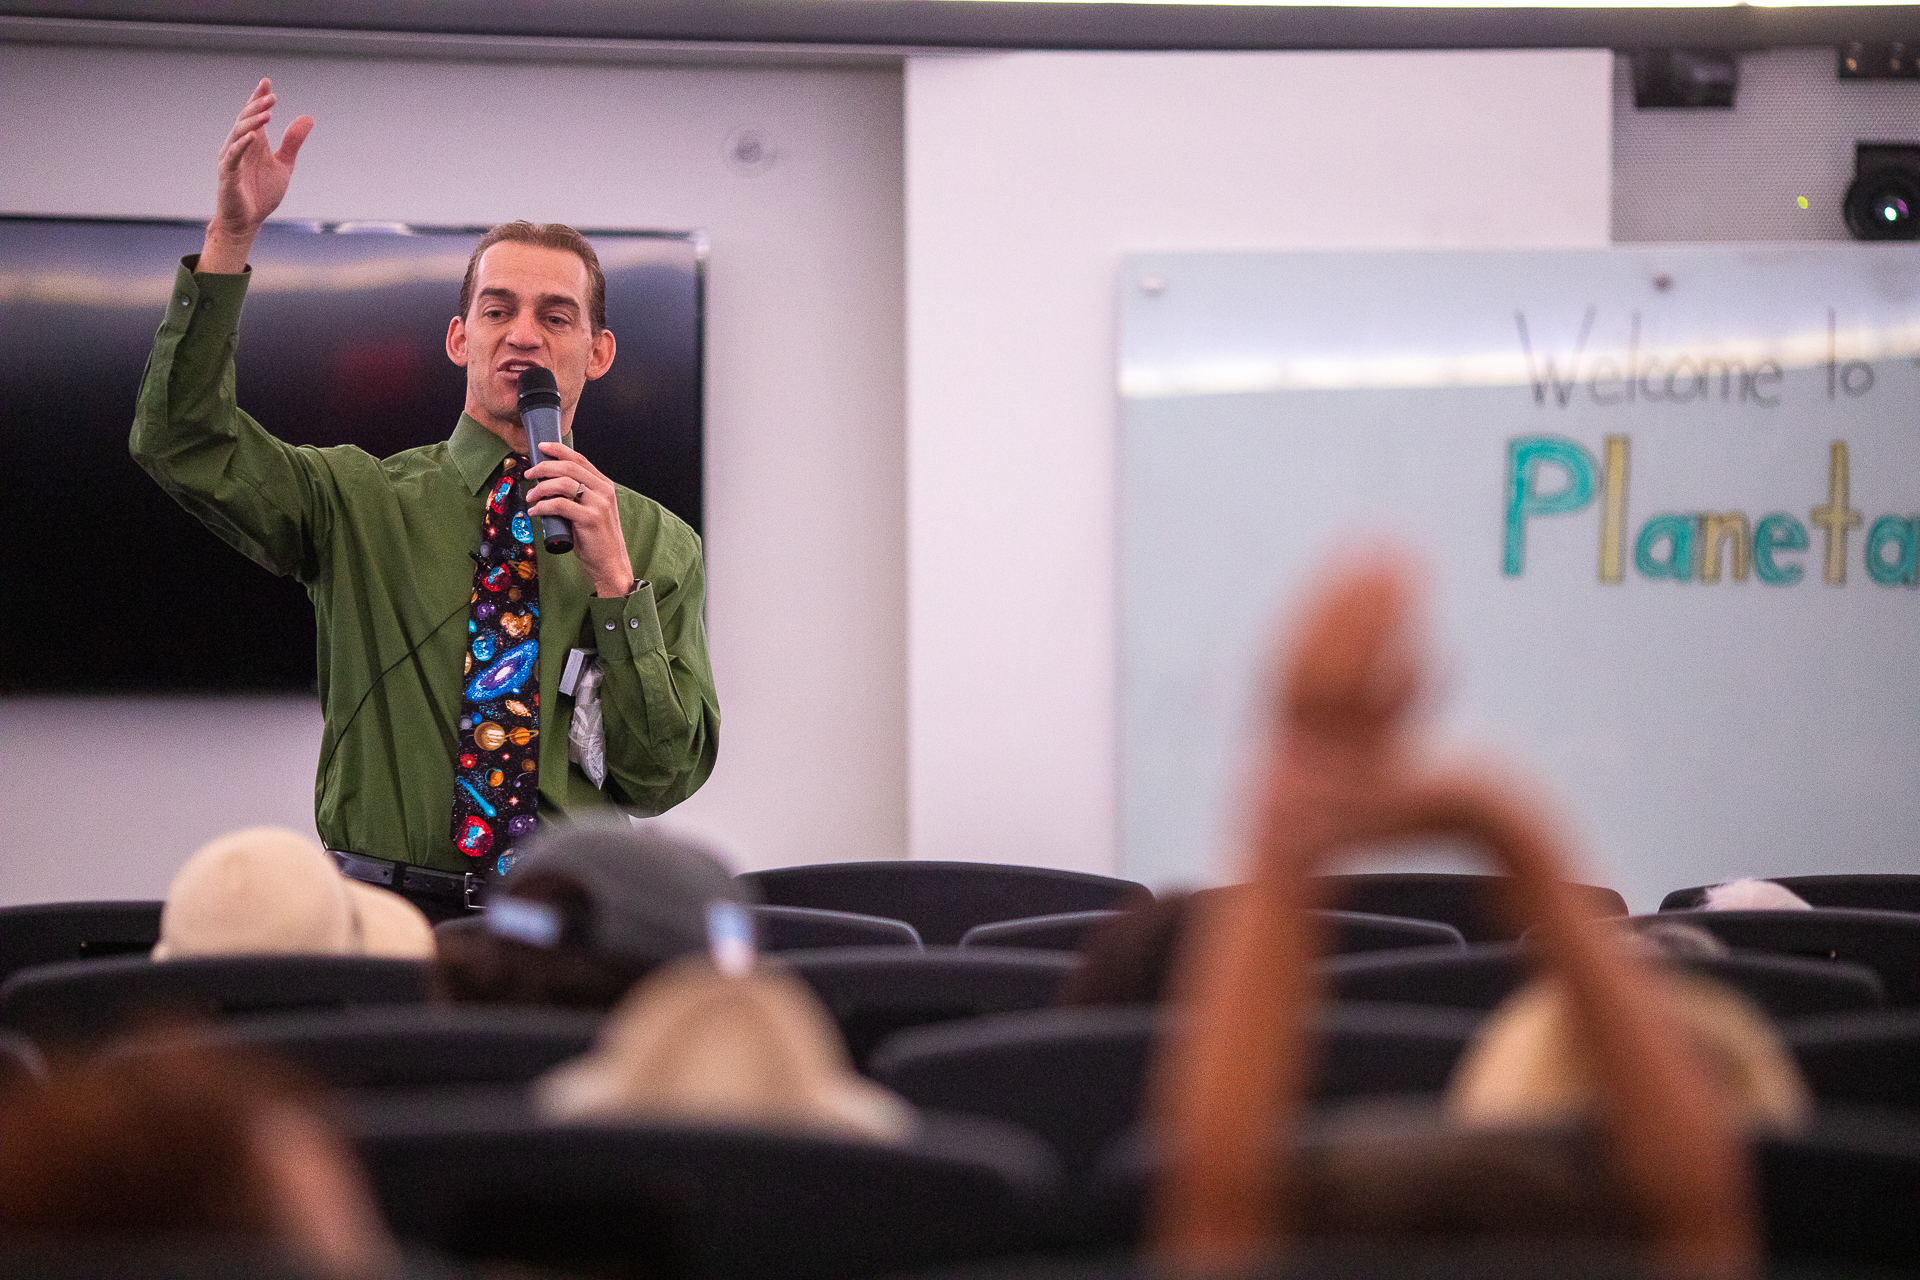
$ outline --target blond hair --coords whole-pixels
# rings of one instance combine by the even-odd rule
[[[538,1109],[553,1119],[670,1119],[818,1130],[885,1141],[904,1141],[917,1126],[913,1111],[903,1099],[855,1073],[837,1027],[810,988],[788,972],[765,964],[743,977],[724,976],[703,958],[687,958],[664,967],[640,982],[606,1019],[594,1052],[550,1072],[535,1086]]]
[[[1572,1120],[1594,1112],[1597,1088],[1562,987],[1555,978],[1535,980],[1502,1004],[1483,1024],[1449,1080],[1445,1104],[1449,1119],[1465,1127],[1481,1128]],[[1743,996],[1714,981],[1686,974],[1663,974],[1659,993],[1675,1030],[1686,1037],[1737,1118],[1755,1129],[1792,1133],[1804,1125],[1811,1111],[1811,1096],[1780,1036],[1764,1014]]]

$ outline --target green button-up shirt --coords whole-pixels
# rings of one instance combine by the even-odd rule
[[[355,446],[292,446],[273,437],[236,405],[233,358],[248,275],[195,275],[191,256],[180,270],[148,364],[131,435],[131,454],[178,502],[229,544],[274,573],[293,576],[306,587],[316,612],[318,687],[326,721],[315,785],[317,831],[329,847],[454,872],[476,869],[451,841],[451,810],[470,601],[486,484],[508,452],[505,441],[463,413],[450,439],[379,460]],[[615,804],[657,814],[688,796],[706,780],[716,760],[719,718],[703,622],[704,571],[698,535],[657,503],[622,486],[617,505],[639,587],[627,597],[599,599],[577,557],[536,549],[541,617],[538,681],[540,815],[543,821]],[[603,791],[569,760],[568,735],[574,701],[557,690],[570,647],[598,649],[608,769]]]

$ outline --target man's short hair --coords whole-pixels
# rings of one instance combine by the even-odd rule
[[[475,289],[479,260],[488,249],[502,242],[527,244],[574,253],[587,267],[590,282],[588,309],[593,334],[597,334],[605,328],[605,277],[596,253],[589,240],[570,226],[558,223],[534,224],[523,219],[496,225],[484,235],[473,251],[468,263],[459,298],[459,314],[463,320],[469,315]]]

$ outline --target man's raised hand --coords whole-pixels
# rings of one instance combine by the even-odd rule
[[[251,245],[260,226],[279,206],[289,185],[297,154],[314,124],[311,116],[301,116],[288,125],[277,153],[269,147],[266,131],[276,99],[269,79],[262,79],[244,105],[219,155],[216,214],[208,226],[198,271],[231,274],[244,270]]]

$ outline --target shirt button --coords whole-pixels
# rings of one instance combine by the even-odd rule
[[[190,305],[189,297],[183,296],[179,298],[179,305],[186,307]]]
[[[635,629],[638,627],[638,622],[637,617],[633,619],[629,619],[629,627]]]
[[[605,624],[605,629],[611,631],[615,629],[616,624],[611,621]]]

